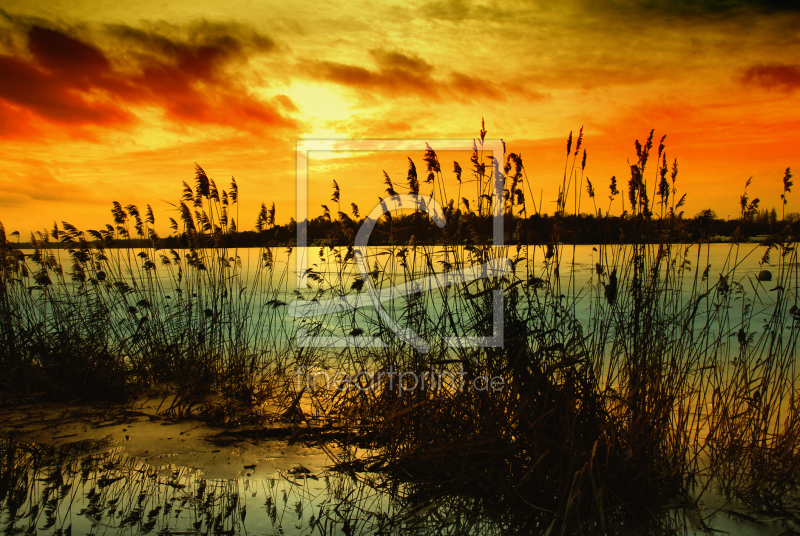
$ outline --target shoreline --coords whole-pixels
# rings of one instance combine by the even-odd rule
[[[159,400],[142,396],[132,404],[42,403],[11,404],[0,407],[0,434],[19,442],[58,446],[85,441],[106,442],[104,449],[112,448],[166,471],[171,466],[185,467],[208,479],[269,478],[302,466],[315,474],[333,463],[320,446],[309,446],[297,441],[291,444],[292,428],[273,425],[267,428],[278,432],[267,438],[248,437],[249,427],[232,427],[212,426],[199,419],[171,419],[158,414]]]

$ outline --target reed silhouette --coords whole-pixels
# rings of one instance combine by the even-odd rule
[[[194,187],[186,186],[170,228],[188,238],[186,249],[160,250],[153,211],[114,203],[112,224],[101,230],[83,232],[66,223],[32,236],[30,254],[0,235],[0,384],[6,399],[124,399],[153,384],[177,394],[166,412],[236,425],[282,419],[308,425],[312,435],[325,426],[336,426],[345,454],[335,457],[340,470],[377,472],[410,484],[408,500],[424,505],[446,494],[499,509],[529,512],[550,534],[608,528],[623,518],[650,513],[674,499],[693,507],[706,490],[715,489],[788,516],[785,495],[796,489],[800,475],[800,406],[797,395],[798,280],[797,221],[774,222],[774,233],[762,241],[757,278],[740,270],[748,250],[741,245],[758,213],[759,201],[744,194],[725,262],[711,267],[709,247],[694,231],[715,221],[709,214],[688,222],[681,211],[687,195],[678,196],[678,161],[668,162],[664,137],[655,148],[652,131],[643,144],[638,141],[625,196],[611,177],[608,209],[598,207],[601,187],[588,181],[583,132],[568,137],[563,179],[545,237],[525,226],[544,215],[533,199],[531,183],[519,154],[485,155],[483,125],[468,168],[455,163],[448,179],[433,147],[425,151],[425,177],[410,159],[404,188],[384,172],[383,185],[389,197],[405,190],[437,198],[448,220],[436,246],[416,242],[429,223],[423,211],[384,217],[379,226],[385,245],[370,250],[371,282],[380,289],[508,257],[515,269],[507,275],[407,295],[386,307],[398,322],[431,344],[425,355],[403,342],[369,310],[290,323],[286,318],[287,302],[356,295],[365,286],[353,262],[350,242],[363,219],[355,203],[348,214],[340,209],[346,190],[333,182],[333,211],[323,204],[324,242],[302,252],[319,261],[308,270],[309,288],[295,290],[290,282],[291,248],[261,247],[248,271],[230,237],[238,231],[238,188],[220,190],[198,165]],[[481,376],[506,378],[504,389],[412,388],[398,392],[397,378],[385,376],[369,389],[301,388],[296,380],[300,370],[405,371],[420,376],[433,368],[462,376],[468,385]],[[593,204],[598,259],[589,285],[576,279],[575,248],[564,244],[565,226],[579,215],[584,190]],[[449,347],[441,335],[490,336],[495,289],[503,292],[504,346],[493,348]],[[297,346],[298,329],[314,337],[335,335],[345,341],[365,333],[379,339],[384,348],[314,348]],[[515,226],[516,245],[489,244],[493,211],[497,204]],[[263,204],[255,222],[259,233],[276,227],[274,205]],[[494,158],[503,169],[503,199],[495,197]],[[785,205],[793,183],[787,168],[781,200]],[[623,216],[609,215],[618,202]]]

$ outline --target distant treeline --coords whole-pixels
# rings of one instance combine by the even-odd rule
[[[569,244],[605,244],[626,243],[626,237],[637,235],[639,243],[645,237],[657,242],[668,228],[673,242],[722,241],[747,241],[782,231],[787,224],[800,220],[800,213],[791,213],[780,219],[774,207],[771,211],[763,210],[749,218],[721,219],[711,210],[703,210],[693,217],[656,218],[621,216],[535,214],[528,218],[508,215],[504,216],[504,243],[508,245],[560,243]],[[459,210],[450,210],[446,212],[447,225],[440,230],[425,213],[419,212],[391,217],[383,216],[370,236],[369,245],[408,245],[491,244],[492,217]],[[230,231],[195,235],[201,247],[296,247],[297,224],[292,220],[289,224],[266,226],[254,231]],[[307,244],[311,245],[350,246],[364,218],[354,219],[340,212],[337,220],[322,215],[309,221]],[[138,238],[119,238],[88,241],[94,245],[108,248],[131,247],[170,249],[190,248],[190,236],[184,232],[152,239]],[[49,247],[72,247],[53,240]],[[20,242],[18,248],[32,248],[31,242]]]
[[[726,220],[718,218],[712,210],[704,210],[691,218],[676,217],[663,219],[641,216],[611,216],[556,214],[535,214],[528,218],[508,215],[504,217],[504,243],[509,245],[558,243],[573,244],[602,244],[625,243],[627,237],[636,235],[640,243],[643,237],[657,243],[667,230],[675,242],[719,241],[748,241],[754,237],[779,233],[789,223],[800,220],[800,214],[792,213],[780,220],[774,207],[771,211],[764,210],[747,218]],[[473,212],[463,213],[459,210],[446,211],[447,225],[440,229],[423,212],[381,219],[370,237],[370,245],[405,245],[412,243],[419,245],[469,244],[485,244],[492,239],[492,217],[480,216]],[[340,219],[331,221],[322,217],[310,221],[308,244],[351,245],[361,222],[343,218],[340,212]]]

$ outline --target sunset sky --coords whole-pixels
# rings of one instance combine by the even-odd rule
[[[111,201],[153,206],[161,233],[181,193],[181,181],[193,181],[195,161],[223,188],[235,176],[241,190],[240,229],[253,229],[259,204],[275,202],[279,224],[295,216],[295,148],[297,139],[420,139],[420,152],[410,155],[421,168],[425,140],[476,138],[484,117],[488,138],[504,138],[509,152],[521,152],[533,192],[540,194],[549,213],[562,177],[567,135],[583,126],[588,176],[605,200],[611,175],[627,185],[629,160],[635,160],[634,140],[666,134],[667,155],[679,162],[678,189],[688,194],[687,216],[710,207],[722,218],[738,214],[738,199],[749,176],[754,177],[748,193],[761,199],[763,208],[779,207],[783,172],[788,167],[800,169],[800,6],[790,1],[666,0],[469,1],[329,2],[145,1],[3,0],[0,23],[0,222],[23,235],[64,220],[85,229],[109,223]],[[335,177],[341,185],[343,202],[357,202],[365,214],[384,194],[382,170],[404,183],[406,154],[312,155],[310,214],[318,214]],[[789,195],[788,211],[800,211],[799,190]],[[452,158],[440,155],[448,175]]]

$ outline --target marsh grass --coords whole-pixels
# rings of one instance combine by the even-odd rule
[[[160,249],[151,208],[143,219],[137,207],[113,203],[114,224],[100,231],[82,232],[65,222],[51,231],[31,235],[32,254],[25,254],[2,237],[2,339],[2,381],[5,396],[43,397],[57,400],[129,398],[145,386],[158,385],[178,392],[169,411],[184,415],[196,409],[225,413],[224,408],[253,407],[272,397],[276,379],[282,377],[285,334],[277,306],[284,294],[287,273],[275,273],[271,249],[262,248],[254,266],[244,267],[236,249],[225,246],[225,236],[235,230],[235,222],[227,219],[230,207],[236,208],[237,195],[219,191],[198,166],[194,196],[187,184],[178,210],[189,247],[181,251]],[[133,247],[132,236],[149,241],[150,248]],[[172,228],[178,230],[179,223],[170,217]],[[207,405],[212,394],[218,397],[216,403]],[[230,419],[230,415],[218,414],[220,420]],[[54,248],[51,239],[65,248]]]
[[[490,289],[505,291],[505,343],[503,348],[465,349],[436,346],[424,357],[401,346],[373,357],[381,370],[409,370],[421,374],[432,366],[455,362],[466,371],[467,382],[479,374],[508,378],[508,388],[498,391],[417,389],[399,396],[388,388],[340,399],[337,409],[367,422],[372,451],[345,462],[356,468],[378,469],[422,483],[421,494],[466,490],[503,507],[550,514],[549,532],[562,533],[594,527],[604,530],[608,519],[637,512],[646,516],[677,496],[693,505],[708,488],[786,513],[783,500],[796,489],[798,478],[796,345],[798,332],[796,230],[790,224],[764,242],[759,264],[777,271],[774,282],[737,272],[744,260],[735,241],[722,267],[709,265],[710,245],[685,243],[685,226],[680,209],[686,198],[677,196],[677,161],[669,174],[663,140],[658,149],[657,187],[652,203],[647,196],[646,165],[652,146],[652,133],[644,145],[636,143],[638,162],[630,168],[626,243],[598,245],[596,272],[588,287],[575,280],[574,250],[560,243],[558,219],[566,216],[571,185],[583,184],[586,153],[579,159],[582,137],[578,136],[574,153],[570,138],[553,234],[547,244],[510,247],[470,246],[445,252],[441,266],[474,265],[495,256],[512,258],[516,270],[508,277],[485,280],[442,297],[443,310],[432,319],[419,312],[433,307],[411,299],[406,303],[418,332],[431,336],[450,330],[482,331],[491,315]],[[505,213],[527,213],[524,197],[511,195],[526,178],[518,155],[507,155]],[[446,215],[467,237],[488,220],[486,208],[471,213]],[[472,166],[479,193],[489,191],[494,177],[479,165]],[[396,248],[401,263],[417,252],[433,260],[436,252],[411,246]],[[743,195],[741,221],[748,221],[759,202]],[[408,280],[430,275],[434,263],[426,262],[414,273],[403,272]],[[590,308],[589,323],[580,324],[578,308]],[[611,200],[619,194],[612,179]],[[477,147],[472,164],[482,160]]]
[[[503,200],[492,195],[498,176],[483,148],[484,129],[466,171],[456,162],[452,178],[447,178],[432,147],[425,153],[426,179],[410,160],[405,187],[384,173],[387,194],[429,192],[444,208],[448,223],[441,246],[417,245],[414,235],[426,221],[422,212],[384,217],[379,228],[393,245],[370,249],[371,282],[379,289],[507,257],[514,263],[511,274],[409,295],[386,304],[389,315],[432,345],[425,355],[398,339],[373,312],[363,309],[333,318],[286,319],[286,304],[292,300],[320,300],[361,292],[364,282],[354,267],[352,247],[319,246],[302,253],[315,256],[305,289],[291,288],[290,251],[261,248],[256,266],[246,267],[233,242],[239,188],[222,191],[197,167],[194,189],[186,185],[171,228],[189,237],[186,250],[161,251],[151,209],[142,217],[137,207],[113,205],[114,224],[101,231],[82,232],[67,224],[31,236],[34,253],[26,256],[2,235],[0,382],[5,396],[62,399],[124,397],[154,383],[177,393],[166,412],[181,415],[199,414],[219,423],[258,423],[270,414],[316,427],[334,425],[345,433],[345,454],[335,459],[346,471],[377,471],[412,484],[407,499],[423,504],[441,496],[458,497],[504,511],[524,511],[553,534],[606,527],[633,513],[646,517],[674,498],[692,505],[710,488],[781,512],[784,498],[798,487],[800,461],[796,358],[798,331],[796,225],[790,223],[763,243],[761,269],[770,268],[771,280],[741,272],[740,229],[734,236],[723,266],[711,266],[709,244],[689,242],[677,185],[677,161],[668,165],[663,137],[654,151],[652,131],[644,144],[636,143],[637,158],[624,196],[611,178],[608,210],[597,207],[600,187],[584,176],[587,155],[582,136],[570,137],[551,235],[537,243],[525,219],[541,213],[519,154],[493,155],[503,167]],[[414,388],[402,393],[385,378],[373,389],[305,389],[296,381],[298,367],[352,371],[463,372],[466,383],[482,375],[506,379],[503,390]],[[596,211],[599,237],[595,269],[588,284],[576,279],[575,247],[563,245],[561,233],[570,209],[578,214],[584,187]],[[505,342],[501,348],[448,348],[441,335],[491,335],[493,290],[503,291]],[[295,335],[300,326],[313,336],[336,335],[344,339],[364,333],[380,338],[385,348],[298,348]],[[518,246],[482,245],[491,234],[491,213],[496,204],[517,222]],[[351,241],[362,220],[354,204],[351,217],[338,211],[329,242]],[[264,204],[256,222],[261,232],[275,225],[275,212]],[[621,233],[609,213],[615,201],[623,206],[624,240],[612,242]],[[744,227],[759,204],[743,194],[740,218]],[[335,182],[332,200],[340,207],[343,192]],[[150,240],[151,248],[132,247],[133,238]],[[647,167],[651,151],[657,152],[655,173]],[[791,176],[787,168],[783,200],[790,191]],[[66,251],[52,248],[51,239],[67,246]]]

